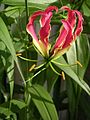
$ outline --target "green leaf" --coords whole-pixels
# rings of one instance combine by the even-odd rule
[[[85,16],[90,17],[90,11],[89,7],[85,4],[85,1],[82,6],[82,9]]]
[[[85,0],[86,6],[87,4],[90,8],[90,1],[89,0]]]
[[[72,120],[74,119],[77,106],[76,102],[77,100],[77,98],[75,92],[76,92],[75,89],[77,89],[77,88],[74,81],[73,82],[71,78],[67,76],[66,79],[67,77],[66,82],[66,86],[68,99],[69,107],[69,111],[70,115],[69,113],[69,119]]]
[[[77,59],[77,57],[76,46],[75,41],[72,45],[72,46],[66,54],[68,63],[71,65],[76,63]],[[74,65],[72,68],[75,73],[77,73],[77,65]]]
[[[87,116],[87,120],[89,120],[90,118],[90,101],[88,97],[84,94],[82,94],[80,98],[80,106],[81,108],[84,112],[85,116]]]
[[[24,11],[24,7],[20,6],[22,7],[18,6],[12,7],[10,6],[8,7],[4,10],[5,14],[7,17],[11,17],[15,18],[19,16],[20,16],[20,14]]]
[[[72,68],[78,76],[82,78],[83,79],[85,72],[89,62],[90,56],[90,47],[88,37],[86,34],[82,34],[80,37],[79,36],[76,42],[77,43],[74,43],[67,53],[66,52],[68,62],[69,64],[73,64],[77,62],[75,61],[79,61],[82,66],[82,67],[79,65],[78,64],[72,67]]]
[[[18,69],[22,78],[22,79],[24,82],[25,84],[25,80],[22,74],[21,70],[19,66],[18,59],[17,59],[15,50],[13,44],[12,40],[10,36],[7,28],[4,22],[0,16],[0,39],[4,42],[7,47],[13,58],[16,63]]]
[[[17,106],[19,109],[23,109],[25,106],[26,108],[26,106],[25,102],[13,99],[10,101],[10,102]]]
[[[73,45],[72,46],[66,54],[67,56],[67,60],[69,64],[73,64],[77,62],[75,61],[79,61],[82,65],[82,67],[79,65],[78,64],[73,66],[72,68],[77,75],[81,78],[83,79],[84,75],[86,71],[86,69],[88,65],[90,57],[90,50],[89,41],[87,35],[83,34],[79,37],[78,37],[77,41],[73,43]],[[75,111],[77,110],[74,110],[78,107],[76,107],[78,104],[77,105],[78,99],[81,94],[80,95],[81,91],[80,86],[76,86],[78,85],[74,83],[76,82],[73,82],[68,76],[68,80],[66,80],[66,83],[68,95],[69,105],[70,116],[73,120],[75,118],[73,118],[75,115]]]
[[[80,85],[81,89],[82,87],[90,96],[90,88],[87,84],[87,82],[86,84],[84,80],[81,80],[83,79],[78,76],[77,75],[71,68],[71,66],[70,68],[64,58],[63,57],[62,55],[61,57],[55,60],[52,60],[56,62],[57,63],[54,63],[56,66],[62,70],[69,76],[79,85]],[[63,64],[67,65],[68,66],[61,65],[60,64],[60,63]]]
[[[50,68],[48,68],[46,72],[46,76],[47,84],[47,90],[50,92],[52,89],[55,83],[58,78],[58,75],[54,73],[54,71]]]
[[[26,2],[31,3],[44,4],[49,4],[56,1],[58,0],[37,0],[39,1],[35,0],[29,0]],[[18,4],[23,3],[24,5],[25,1],[26,0],[3,0],[3,2],[8,3],[14,3],[12,4],[16,3],[20,3]]]
[[[51,3],[56,1],[58,0],[27,0],[28,4],[28,7],[34,7],[42,9],[44,9]],[[10,5],[19,5],[21,6],[25,5],[25,0],[3,0],[2,3]]]
[[[76,108],[78,107],[77,104],[78,106],[77,101],[77,97],[75,96],[78,96],[79,92],[78,86],[79,88],[81,87],[77,85],[79,84],[75,84],[77,83],[73,81],[70,77],[65,77],[67,78],[66,81],[67,94],[68,96],[69,105],[70,119],[73,120],[75,116]],[[75,64],[77,60],[77,54],[76,47],[77,49],[75,42],[74,42],[69,50],[66,54],[68,63],[71,65],[71,64]],[[78,72],[77,67],[78,69],[78,65],[74,65],[72,68],[72,69],[76,74]]]
[[[10,118],[10,115],[12,115],[14,119],[15,120],[17,120],[16,114],[11,111],[10,110],[10,109],[2,107],[0,107],[0,114],[3,115],[4,115],[8,118]]]
[[[5,71],[7,71],[7,75],[10,87],[10,99],[12,99],[14,87],[14,75],[13,77],[14,73],[14,60],[10,54],[10,57],[5,60],[7,60],[6,63],[7,61],[6,66],[7,70]]]
[[[33,83],[35,83],[39,84],[43,86],[45,83],[46,81],[47,83],[47,89],[49,93],[52,89],[54,85],[56,80],[57,80],[58,76],[56,73],[55,75],[53,71],[49,66],[49,68],[43,71],[39,74],[33,79]],[[41,68],[41,70],[42,70],[42,69]],[[40,71],[40,70],[39,69],[39,71]]]
[[[58,118],[56,110],[53,102],[52,99],[45,89],[41,86],[37,84],[33,85],[32,87],[28,88],[29,91],[31,95],[33,101],[39,111],[41,116],[42,116],[43,120],[58,120]]]
[[[90,59],[90,46],[88,36],[86,34],[82,34],[77,40],[76,43],[77,41],[77,56],[78,60],[82,65],[82,66],[81,68],[78,64],[77,68],[78,66],[78,75],[83,79],[85,73]]]
[[[4,51],[6,47],[2,40],[0,40],[0,52]]]

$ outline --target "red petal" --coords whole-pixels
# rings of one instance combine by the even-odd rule
[[[50,30],[51,28],[50,23],[52,15],[51,11],[49,14],[48,12],[48,17],[47,21],[44,26],[40,29],[40,41],[41,39],[44,43],[44,45],[45,43],[47,47],[49,40],[48,42],[48,38],[50,33]]]
[[[40,20],[41,26],[43,27],[47,21],[48,17],[48,14],[52,12],[50,11],[56,10],[56,12],[58,12],[58,8],[55,6],[49,6],[46,10],[45,8],[45,12],[46,16],[42,16]]]
[[[63,10],[67,10],[68,12],[68,16],[67,14],[68,18],[67,19],[69,23],[70,23],[72,27],[74,27],[76,23],[76,16],[74,10],[72,10],[68,7],[66,6],[64,6],[60,9]]]
[[[77,13],[78,18],[78,22],[75,32],[75,37],[78,36],[79,36],[83,29],[83,18],[80,12],[76,10],[75,11],[76,15]]]
[[[64,27],[66,25],[67,28],[64,29],[69,29],[67,31],[67,35],[64,43],[62,47],[62,49],[67,48],[69,45],[70,47],[71,42],[72,44],[73,38],[73,33],[72,35],[73,30],[71,25],[68,21],[64,21],[63,19],[63,23]]]
[[[58,8],[55,6],[50,6],[44,11],[47,13],[51,12],[52,10],[56,10],[56,12],[58,12]]]
[[[34,22],[36,18],[40,15],[44,15],[44,12],[42,11],[38,11],[36,12],[30,17],[29,22],[26,27],[27,32],[32,36],[32,38],[38,42],[38,38],[35,31],[34,26]]]
[[[38,11],[33,14],[30,18],[29,23],[28,23],[26,28],[28,33],[32,36],[33,40],[34,43],[36,47],[40,50],[43,55],[47,53],[48,55],[49,51],[49,46],[50,48],[48,38],[49,37],[50,29],[51,28],[50,23],[52,15],[52,10],[54,10],[58,11],[58,8],[55,6],[51,6],[49,7],[44,11]],[[40,37],[38,40],[38,38],[35,31],[34,27],[34,23],[35,19],[39,16],[41,16],[40,23],[41,21],[41,28],[39,33]],[[44,46],[44,48],[41,47]]]
[[[40,34],[40,41],[41,39],[43,43],[44,43],[47,47],[49,43],[48,39],[50,32],[51,27],[50,23],[52,16],[52,12],[50,11],[54,10],[58,11],[58,8],[55,6],[50,6],[43,12],[45,12],[45,16],[42,15],[40,21],[41,25]]]
[[[71,9],[66,6],[64,6],[60,9],[63,10],[67,10],[68,12],[68,16],[67,20],[68,20],[72,27],[74,27],[76,23],[76,13],[78,18],[78,23],[75,31],[74,38],[75,40],[76,36],[79,36],[83,29],[83,24],[82,26],[83,22],[83,18],[80,12],[76,10],[69,10]]]
[[[56,49],[58,48],[62,49],[68,46],[68,44],[69,46],[72,40],[71,37],[72,39],[72,28],[69,22],[65,20],[62,20],[63,26],[64,27],[61,31],[59,37],[58,37],[53,49],[52,52]]]
[[[67,34],[67,30],[64,28],[63,27],[61,31],[60,29],[60,32],[59,37],[58,37],[54,46],[54,49],[61,47],[62,47],[63,43],[64,44]]]

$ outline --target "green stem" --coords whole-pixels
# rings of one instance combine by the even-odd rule
[[[81,90],[80,86],[77,86],[78,92],[77,94],[76,105],[75,118],[75,120],[79,119],[78,118],[78,107],[80,99],[81,94]]]
[[[28,9],[27,4],[27,0],[25,0],[25,5],[26,17],[26,25],[28,22]]]
[[[57,75],[62,75],[56,71],[51,63],[49,63],[49,64],[51,68]]]
[[[38,62],[38,60],[33,60],[25,58],[21,56],[17,56],[23,60],[31,62]]]
[[[28,22],[28,9],[27,0],[25,0],[25,5],[26,17],[26,26]],[[28,37],[29,42],[33,42],[32,41],[30,38],[29,33],[28,35],[26,30],[26,34]]]
[[[25,98],[25,103],[27,104],[29,94],[27,90],[27,85],[30,83],[26,83],[24,96]],[[28,13],[27,0],[25,0],[25,5],[26,17],[26,26],[28,22]],[[28,106],[27,105],[25,116],[26,114],[26,120],[28,119],[27,110]],[[26,58],[28,58],[28,51],[26,49]],[[28,69],[29,67],[29,63],[27,61],[27,65],[26,68]],[[28,36],[28,41],[29,39],[29,35],[27,34],[27,30],[26,32],[26,36]],[[27,72],[27,77],[25,78],[28,78],[28,71]],[[26,42],[26,44],[27,44],[27,43]]]
[[[31,78],[26,81],[27,82],[29,82],[30,81],[43,71],[47,68],[44,68],[38,72],[31,77]]]
[[[59,114],[60,106],[60,91],[61,81],[61,77],[59,76],[54,86],[53,94],[53,98],[57,111],[58,115]]]

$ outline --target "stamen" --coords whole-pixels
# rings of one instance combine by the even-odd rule
[[[30,67],[29,72],[30,72],[35,68],[36,64],[34,64]]]
[[[76,65],[77,64],[81,67],[83,67],[83,65],[78,61],[76,61]]]
[[[21,56],[23,54],[21,53],[16,53],[16,56]]]
[[[63,71],[62,72],[62,79],[65,80],[65,75]]]

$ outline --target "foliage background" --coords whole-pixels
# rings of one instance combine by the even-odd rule
[[[57,119],[64,120],[90,120],[90,87],[89,89],[90,81],[90,29],[90,1],[88,0],[30,0],[0,0],[0,119],[3,120],[59,120]],[[46,66],[42,66],[36,70],[33,69],[35,64],[39,66],[43,64],[42,62],[38,62],[41,57],[37,53],[33,47],[31,37],[27,35],[26,29],[26,25],[28,21],[29,16],[34,12],[38,10],[43,10],[50,5],[55,5],[59,8],[62,6],[67,5],[72,9],[76,9],[83,13],[84,21],[84,27],[83,32],[77,40],[72,46],[70,50],[63,56],[59,58],[53,62],[53,66],[58,72],[63,71],[65,74],[65,80],[60,76],[54,73],[52,69],[49,67],[45,69]],[[59,31],[58,27],[60,27],[60,21],[61,17],[54,16],[51,23],[55,30],[56,34],[53,35],[52,31],[52,39],[55,40]],[[78,64],[71,67],[66,64],[73,64],[78,60],[82,65],[82,67]],[[25,58],[22,58],[17,54],[21,54]],[[36,29],[38,24],[36,20]],[[65,66],[63,66],[59,63],[65,64]],[[27,61],[30,60],[38,60],[36,61]]]

